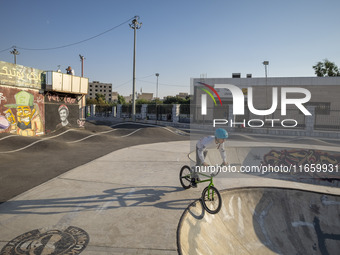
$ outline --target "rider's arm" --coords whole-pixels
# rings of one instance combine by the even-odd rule
[[[204,153],[205,149],[214,144],[215,139],[214,136],[207,136],[209,137],[205,137],[199,140],[196,145],[197,149],[197,155],[199,158],[202,165],[208,166],[209,164],[205,162],[205,158]]]
[[[198,141],[196,145],[197,151],[197,155],[199,158],[201,164],[204,165],[208,165],[205,161],[205,159],[204,152],[207,146],[211,141],[212,139],[209,137],[204,137]]]

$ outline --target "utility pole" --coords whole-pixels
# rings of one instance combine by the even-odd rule
[[[79,54],[79,55],[81,62],[81,77],[85,77],[83,76],[84,74],[84,58],[85,60],[84,56],[83,56]]]
[[[15,47],[14,48],[12,51],[9,52],[14,55],[14,64],[16,64],[16,56],[20,54],[20,51],[19,53]]]
[[[132,120],[135,121],[136,119],[136,102],[135,85],[135,76],[136,72],[135,68],[136,62],[135,64],[136,54],[136,30],[141,28],[142,23],[140,23],[138,22],[139,16],[135,16],[130,25],[129,23],[130,29],[131,27],[134,31],[134,40],[133,59],[133,81],[132,100]]]

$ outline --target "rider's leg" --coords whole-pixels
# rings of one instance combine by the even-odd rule
[[[191,173],[191,182],[193,187],[197,187],[196,180],[199,181],[199,174],[198,176],[199,169],[202,164],[202,163],[198,155],[198,150],[196,146],[196,164],[193,168],[193,171]],[[207,153],[204,153],[204,157],[206,154]]]

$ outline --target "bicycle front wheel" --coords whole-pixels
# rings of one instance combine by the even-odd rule
[[[191,186],[191,170],[189,166],[186,165],[181,168],[179,178],[180,178],[180,182],[183,188],[185,189],[189,189]]]
[[[202,203],[204,208],[207,212],[211,214],[215,214],[219,212],[221,208],[222,204],[222,201],[221,196],[218,190],[213,186],[209,186],[205,188],[202,193]]]

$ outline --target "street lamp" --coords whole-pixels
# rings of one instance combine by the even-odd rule
[[[263,61],[263,65],[265,66],[265,89],[266,93],[265,91],[266,101],[266,106],[268,106],[268,96],[267,89],[268,91],[267,84],[267,66],[269,65],[269,61]],[[267,127],[267,131],[268,133],[268,129]]]
[[[263,61],[263,65],[265,66],[265,72],[266,84],[267,86],[267,66],[269,65],[269,61]]]
[[[158,81],[159,73],[156,73],[155,75],[157,78],[156,92],[156,100],[158,97]]]
[[[79,54],[80,59],[81,63],[81,77],[85,77],[83,76],[84,72],[84,61],[85,57]]]
[[[133,81],[132,100],[132,118],[134,122],[135,120],[136,108],[136,104],[135,85],[135,67],[136,49],[136,30],[141,28],[142,23],[140,23],[138,22],[139,16],[135,16],[130,25],[129,23],[130,29],[131,27],[134,31],[134,40],[133,59]]]
[[[9,52],[14,55],[14,64],[16,64],[16,56],[20,54],[14,46],[14,49],[11,51]]]

